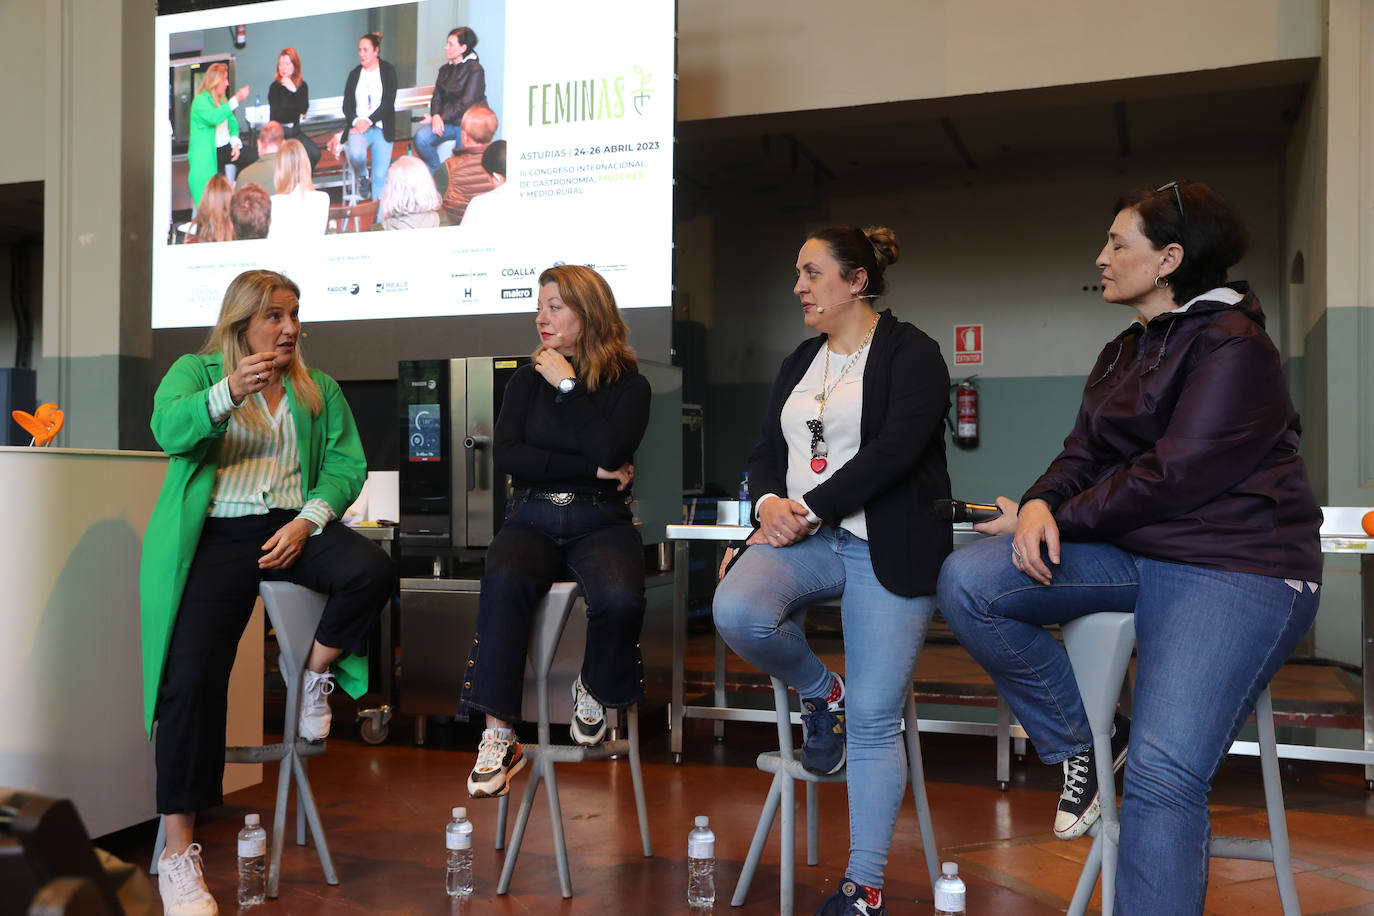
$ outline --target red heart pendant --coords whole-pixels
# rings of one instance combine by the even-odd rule
[[[825,458],[821,457],[815,457],[810,460],[810,467],[814,473],[819,474],[823,472],[827,466],[827,462]]]

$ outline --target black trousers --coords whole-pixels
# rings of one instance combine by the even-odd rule
[[[240,639],[250,618],[261,579],[290,581],[330,595],[315,637],[324,645],[361,655],[366,653],[368,633],[395,588],[395,571],[390,559],[375,544],[339,523],[331,523],[309,540],[293,566],[283,570],[259,570],[262,543],[298,514],[293,510],[273,510],[266,515],[232,519],[206,519],[175,622],[158,697],[155,748],[158,813],[190,813],[222,803],[228,682]]]
[[[542,499],[516,499],[507,504],[508,517],[488,549],[482,582],[477,630],[466,666],[458,718],[466,720],[471,708],[513,723],[519,719],[528,642],[535,608],[554,581],[574,578],[583,587],[587,612],[586,644],[581,672],[584,687],[604,706],[623,709],[644,695],[643,670],[639,639],[646,607],[643,545],[627,505],[619,498],[594,503],[578,501],[562,508]]]

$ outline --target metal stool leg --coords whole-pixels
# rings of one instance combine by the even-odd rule
[[[731,906],[742,906],[745,901],[760,858],[778,811],[782,792],[782,783],[791,779],[780,769],[774,776],[759,819],[731,901]]]
[[[1272,858],[1284,916],[1300,916],[1300,909],[1292,866],[1277,753],[1277,747],[1270,690],[1267,685],[1257,699],[1256,713],[1259,736],[1260,757],[1265,793],[1267,814],[1270,830]]]
[[[636,703],[625,711],[629,748],[628,752],[637,813],[639,822],[644,857],[652,857],[653,853],[648,820],[639,746],[638,711]]]
[[[905,728],[905,741],[908,760],[908,776],[918,819],[919,830],[929,879],[933,888],[939,872],[939,858],[924,779],[923,761],[920,746],[917,713],[914,692],[909,692],[904,710]]]

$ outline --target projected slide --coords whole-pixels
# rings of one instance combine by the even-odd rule
[[[609,279],[622,308],[668,307],[671,281],[674,12],[673,0],[415,0],[409,1],[283,0],[158,17],[154,221],[153,328],[212,326],[224,291],[235,274],[255,266],[284,271],[302,287],[302,319],[310,322],[531,312],[539,270],[558,262],[592,265]],[[376,49],[363,35],[381,33]],[[444,123],[440,109],[461,124]]]

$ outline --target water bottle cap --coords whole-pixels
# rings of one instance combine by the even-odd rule
[[[260,815],[256,813],[252,813],[245,815],[245,824],[248,826],[258,826],[260,823]]]
[[[956,863],[952,862],[944,862],[942,865],[942,874],[948,876],[956,876],[958,873],[958,867]]]
[[[709,823],[709,818],[706,816],[696,816],[694,822],[696,827],[706,828]]]
[[[454,819],[466,819],[466,807],[454,807],[452,810],[452,815]]]

